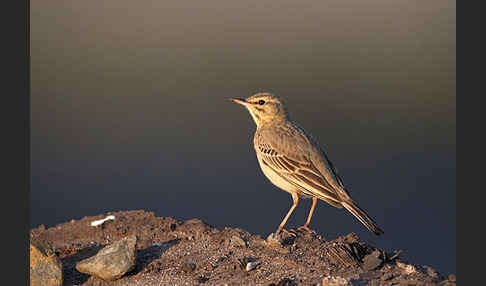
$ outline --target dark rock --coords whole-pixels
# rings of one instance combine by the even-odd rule
[[[44,245],[41,243],[30,243],[30,286],[57,286],[63,285],[62,266],[60,261],[56,255],[48,245]]]
[[[76,269],[80,272],[92,275],[107,281],[110,281],[118,279],[126,273],[134,268],[135,264],[135,248],[137,240],[136,236],[132,235],[133,236],[126,237],[100,250],[96,255],[81,261],[76,265]]]
[[[184,273],[188,273],[192,272],[196,269],[196,265],[193,263],[184,263],[180,268],[180,270]]]
[[[379,250],[375,250],[370,254],[366,255],[363,260],[362,268],[367,271],[373,270],[377,268],[381,265],[382,261],[380,258],[380,256],[381,252]]]

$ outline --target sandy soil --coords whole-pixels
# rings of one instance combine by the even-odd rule
[[[217,229],[196,218],[182,222],[170,217],[156,217],[153,213],[140,210],[130,211],[111,212],[75,220],[46,229],[42,225],[30,231],[31,241],[48,241],[62,262],[63,268],[64,285],[281,285],[456,285],[455,276],[445,277],[429,266],[410,265],[397,256],[361,242],[355,234],[349,234],[332,241],[327,241],[318,234],[292,229],[293,235],[284,235],[280,243],[237,228]],[[108,282],[79,272],[74,268],[77,262],[93,255],[104,246],[132,234],[137,235],[136,258],[136,267],[117,281]],[[104,218],[112,214],[116,219],[107,221],[99,226],[90,226],[92,221]],[[247,267],[248,263],[257,267],[248,271]]]

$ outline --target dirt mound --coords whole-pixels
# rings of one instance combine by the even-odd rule
[[[50,243],[63,265],[64,285],[256,285],[444,285],[456,285],[455,277],[446,278],[429,267],[409,264],[400,260],[398,255],[389,253],[361,242],[355,234],[350,234],[328,242],[317,234],[294,229],[288,234],[276,237],[263,238],[238,228],[217,229],[198,219],[193,219],[182,222],[170,217],[155,217],[153,213],[140,210],[130,211],[111,212],[68,222],[46,229],[42,225],[30,231],[31,241]],[[136,267],[116,281],[104,281],[79,272],[75,268],[77,262],[96,254],[101,248],[130,235],[137,235]],[[97,226],[92,226],[91,222],[104,218],[112,214],[115,218]]]

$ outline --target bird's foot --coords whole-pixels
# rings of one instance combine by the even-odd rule
[[[297,235],[293,232],[287,230],[283,228],[279,229],[274,233],[277,235],[282,235],[282,234],[286,236],[291,236],[296,237]]]
[[[281,228],[280,228],[274,233],[272,233],[267,237],[266,242],[272,245],[284,246],[288,245],[292,245],[296,238],[297,238],[297,234],[294,232]]]

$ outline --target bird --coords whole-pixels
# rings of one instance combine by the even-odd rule
[[[260,167],[263,173],[273,185],[291,194],[293,203],[288,212],[278,227],[275,233],[288,232],[284,227],[287,221],[299,203],[299,198],[305,199],[312,198],[312,204],[305,224],[297,229],[313,232],[309,227],[310,222],[318,200],[321,200],[337,208],[345,208],[353,215],[369,230],[378,236],[385,233],[370,216],[352,199],[336,169],[331,162],[315,137],[307,132],[290,118],[288,110],[281,97],[268,92],[260,92],[245,98],[229,98],[233,102],[244,106],[249,112],[257,126],[253,140],[256,156]]]

